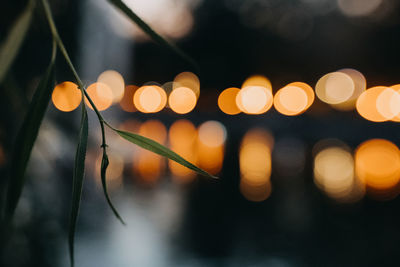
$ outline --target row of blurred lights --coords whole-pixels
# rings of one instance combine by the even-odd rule
[[[396,145],[389,141],[381,139],[373,139],[363,142],[353,151],[344,143],[335,139],[326,139],[315,144],[312,150],[313,162],[314,184],[327,196],[339,202],[355,202],[363,198],[366,193],[371,197],[380,200],[387,200],[396,197],[400,192],[400,151]],[[273,136],[270,132],[263,129],[255,128],[248,131],[242,139],[239,150],[240,183],[239,187],[243,196],[250,201],[262,201],[268,198],[272,191],[271,175],[274,164],[274,172],[278,180],[273,182],[289,183],[296,180],[303,179],[306,159],[306,145],[300,140],[293,138],[284,138],[275,143]],[[142,123],[132,120],[121,123],[120,128],[141,134],[169,147],[193,163],[213,174],[217,175],[221,172],[223,164],[227,134],[226,129],[219,121],[207,121],[196,127],[189,120],[180,120],[173,122],[168,131],[163,123],[157,120],[149,120]],[[166,172],[166,160],[160,156],[146,150],[136,147],[132,153],[132,146],[124,146],[125,141],[117,136],[109,150],[110,165],[107,171],[108,180],[111,188],[121,185],[125,166],[132,164],[132,172],[143,184],[154,185]],[[174,181],[183,184],[190,183],[195,179],[196,173],[168,159],[168,167]],[[86,162],[96,162],[93,172],[98,176],[102,157],[93,152],[98,160]]]
[[[365,77],[359,71],[352,69],[342,69],[335,72],[328,73],[319,79],[314,90],[308,84],[301,82],[293,82],[280,89],[273,95],[270,79],[260,75],[254,75],[245,80],[240,88],[230,87],[221,92],[218,98],[218,107],[226,114],[233,115],[241,113],[252,114],[262,114],[267,112],[272,106],[283,115],[290,116],[300,115],[310,108],[315,99],[315,94],[322,101],[339,110],[349,110],[356,109],[360,115],[366,119],[374,122],[393,121],[400,121],[400,84],[389,86],[377,86],[367,89]],[[145,113],[156,113],[167,107],[179,114],[188,113],[194,109],[200,95],[200,82],[198,77],[190,72],[184,72],[177,75],[172,82],[168,82],[162,85],[152,82],[139,87],[132,85],[125,86],[124,78],[116,71],[109,70],[102,73],[98,78],[97,82],[88,86],[87,91],[99,110],[104,110],[115,103],[119,103],[122,109],[128,112],[139,111]],[[82,96],[77,85],[71,82],[63,82],[54,88],[52,99],[54,106],[62,111],[68,112],[74,110],[79,106]]]

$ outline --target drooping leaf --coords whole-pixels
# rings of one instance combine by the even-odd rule
[[[121,11],[129,18],[156,42],[161,45],[177,54],[180,57],[191,65],[195,70],[199,70],[197,63],[189,56],[174,44],[170,42],[163,37],[154,30],[135,13],[121,0],[107,0],[111,3]]]
[[[74,266],[74,243],[76,227],[78,217],[81,199],[84,177],[85,162],[87,145],[88,137],[88,118],[86,109],[84,104],[82,101],[82,109],[81,124],[79,132],[79,138],[77,147],[76,151],[74,169],[73,176],[72,199],[71,210],[70,214],[69,235],[69,247],[71,266]]]
[[[212,175],[191,163],[186,160],[171,150],[164,146],[150,139],[137,134],[131,133],[116,129],[112,129],[115,131],[122,137],[127,140],[145,149],[153,152],[160,155],[172,160],[198,173],[204,176],[215,178],[219,178]]]
[[[109,164],[109,160],[106,152],[106,148],[104,146],[103,151],[103,153],[101,165],[101,178],[103,190],[108,204],[112,210],[114,214],[120,221],[124,226],[125,224],[125,223],[122,218],[117,211],[113,205],[110,198],[107,190],[106,175],[106,171]]]
[[[37,88],[34,94],[21,127],[16,137],[9,175],[9,182],[7,191],[5,211],[6,221],[11,220],[19,200],[25,181],[25,172],[31,153],[33,147],[37,137],[41,123],[51,97],[51,93],[54,87],[54,56],[55,52],[53,52],[53,56],[51,62]]]
[[[9,32],[8,35],[1,45],[0,48],[0,83],[2,82],[9,69],[15,58],[21,46],[26,35],[26,33],[31,23],[30,22],[32,17],[34,6],[34,1],[30,0],[27,6],[21,15],[17,18]]]

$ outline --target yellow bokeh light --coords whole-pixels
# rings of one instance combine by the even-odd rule
[[[132,112],[136,111],[136,109],[133,102],[133,98],[134,94],[138,88],[137,86],[133,85],[129,85],[125,87],[125,90],[124,95],[120,102],[120,105],[123,110],[127,112]]]
[[[99,111],[105,110],[111,106],[113,99],[113,95],[111,90],[107,85],[100,83],[93,83],[87,88],[87,92],[92,100]],[[89,107],[89,108],[93,109],[91,105],[87,99],[85,97],[85,102]]]
[[[355,168],[357,177],[369,187],[378,190],[386,190],[391,189],[397,186],[400,179],[400,152],[397,146],[389,141],[382,139],[372,139],[363,143],[356,149],[355,158]]]
[[[305,91],[301,88],[296,86],[289,85],[282,88],[275,94],[274,99],[274,106],[277,111],[285,115],[292,116],[297,115],[305,111],[308,103],[308,97]]]
[[[226,139],[226,130],[224,126],[219,122],[215,121],[207,121],[200,125],[198,131],[198,135],[201,142],[210,147],[216,147],[220,146],[224,144]]]
[[[169,143],[172,150],[180,155],[190,162],[196,164],[197,158],[196,142],[197,138],[197,131],[194,125],[190,121],[186,120],[178,120],[172,124],[169,130]],[[196,173],[189,169],[173,161],[169,160],[168,162],[169,168],[172,174],[175,181],[180,182],[186,183],[192,181],[196,175]]]
[[[363,74],[355,69],[351,69],[347,68],[348,69],[342,69],[337,71],[347,74],[353,81],[355,86],[353,93],[349,99],[341,103],[335,104],[331,104],[332,107],[338,110],[348,111],[349,110],[353,110],[355,107],[357,99],[366,89],[366,80]]]
[[[376,107],[378,112],[384,117],[388,120],[392,119],[400,113],[400,95],[398,92],[391,88],[386,88],[378,97],[376,101]]]
[[[152,184],[156,182],[163,172],[165,167],[165,162],[164,158],[150,151],[140,148],[138,152],[133,159],[134,165],[134,169],[141,177],[143,182],[147,183]],[[139,134],[151,139],[161,144],[165,145],[166,140],[167,136],[167,131],[164,125],[160,121],[156,120],[149,120],[140,125]]]
[[[226,136],[226,130],[224,126],[220,123],[216,121],[208,121],[199,126],[198,131],[197,149],[198,153],[198,163],[200,167],[213,174],[217,174],[221,170],[224,157],[224,151]]]
[[[307,104],[305,108],[306,111],[313,103],[315,99],[315,95],[314,91],[311,86],[306,83],[302,82],[293,82],[291,83],[290,83],[286,86],[293,86],[301,88],[306,93],[307,97]]]
[[[400,84],[397,84],[389,87],[391,88],[396,91],[396,92],[400,94]],[[400,122],[400,114],[399,114],[395,116],[390,120],[397,122]]]
[[[330,147],[324,149],[317,154],[314,160],[314,181],[317,186],[329,196],[338,200],[344,200],[350,197],[356,184],[356,181],[354,173],[354,161],[351,153],[346,149],[342,147]]]
[[[82,94],[80,90],[76,84],[71,82],[64,82],[62,83],[57,85],[54,89],[52,95],[52,101],[55,107],[61,111],[68,112],[75,110],[80,104],[82,99]]]
[[[241,112],[236,103],[236,98],[237,94],[241,91],[239,90],[241,89],[232,87],[226,89],[222,92],[221,93],[218,98],[218,105],[222,112],[226,114],[233,115],[237,114]]]
[[[244,81],[241,88],[243,89],[244,88],[250,86],[257,86],[267,88],[272,94],[272,86],[270,80],[266,77],[262,75],[255,75],[251,76]]]
[[[325,75],[319,79],[316,85],[315,91],[318,98],[322,101],[329,104],[337,104],[342,103],[348,100],[353,94],[355,89],[355,85],[353,81],[350,76],[345,73],[341,72],[333,72]]]
[[[190,89],[186,87],[179,87],[175,89],[174,89],[169,96],[168,101],[169,107],[175,112],[179,114],[184,114],[188,113],[194,109],[196,105],[197,101],[197,99],[195,93]]]
[[[139,88],[134,94],[133,100],[136,108],[140,111],[144,113],[155,113],[161,111],[165,106],[167,101],[167,97],[165,91],[161,87],[154,85],[146,85]]]
[[[98,76],[97,81],[98,82],[104,84],[105,84],[111,89],[113,97],[112,102],[115,103],[120,101],[123,97],[125,89],[125,83],[123,78],[121,74],[118,72],[114,70],[108,70],[103,72]]]
[[[399,114],[400,108],[400,95],[394,89],[387,87],[381,86],[377,86],[369,89],[360,95],[356,103],[357,112],[363,117],[368,120],[376,122],[381,122],[386,121],[392,119]]]
[[[200,93],[200,82],[198,76],[191,72],[183,72],[179,74],[174,78],[173,89],[174,90],[180,87],[184,87],[188,88],[193,91],[196,97],[196,101],[199,97]]]
[[[265,87],[257,86],[247,86],[242,88],[236,97],[236,103],[240,110],[248,114],[261,114],[267,112],[271,107],[273,103],[273,97],[271,91]]]
[[[261,201],[266,199],[270,194],[271,190],[270,179],[272,164],[271,156],[273,140],[271,135],[266,131],[258,129],[255,129],[248,132],[244,137],[241,144],[239,154],[239,162],[241,178],[240,185],[241,192],[249,201]]]
[[[259,185],[255,185],[250,183],[246,180],[241,179],[239,186],[240,191],[243,196],[248,200],[254,202],[260,202],[266,200],[270,195],[272,191],[272,188],[271,183],[268,179],[268,181],[264,183]]]

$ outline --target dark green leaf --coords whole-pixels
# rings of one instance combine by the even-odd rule
[[[25,173],[32,149],[38,134],[40,126],[50,100],[52,91],[54,87],[54,56],[45,74],[36,89],[22,125],[17,135],[10,167],[10,171],[9,182],[7,190],[7,194],[5,211],[6,221],[11,220],[21,194],[25,181]]]
[[[219,177],[214,176],[194,165],[183,158],[171,150],[164,146],[148,138],[136,134],[123,131],[116,129],[112,129],[115,131],[122,137],[127,140],[145,149],[153,152],[160,155],[172,160],[198,173],[204,176],[215,178]]]
[[[126,5],[125,3],[120,0],[107,0],[120,10],[135,23],[147,34],[156,42],[177,54],[179,56],[193,66],[195,70],[199,70],[198,66],[194,60],[184,52],[175,45],[164,38],[156,32],[145,22]]]
[[[106,153],[106,149],[107,148],[103,147],[103,155],[101,165],[101,178],[104,194],[106,198],[107,202],[112,210],[115,216],[119,219],[121,223],[125,225],[125,223],[113,205],[109,197],[107,189],[106,176],[106,171],[109,164],[109,160],[107,155]]]
[[[25,37],[27,31],[31,23],[30,23],[34,7],[34,1],[29,1],[27,6],[21,15],[17,18],[9,32],[7,37],[1,45],[0,50],[0,83],[2,82],[16,56]]]
[[[74,266],[74,240],[76,227],[79,211],[81,199],[82,191],[84,176],[85,162],[87,145],[88,137],[88,121],[87,112],[85,106],[82,101],[82,111],[81,124],[79,134],[79,138],[75,157],[75,161],[73,177],[72,200],[71,210],[70,214],[69,237],[69,248],[70,254],[71,266]]]

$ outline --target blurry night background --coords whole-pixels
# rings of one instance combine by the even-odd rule
[[[100,183],[101,132],[95,113],[89,109],[89,139],[83,195],[76,237],[76,266],[270,266],[277,267],[306,266],[399,266],[400,236],[400,155],[399,146],[400,96],[398,92],[400,80],[400,1],[393,0],[125,0],[126,4],[162,35],[175,43],[199,64],[198,71],[169,50],[155,43],[105,0],[52,0],[51,6],[61,36],[81,77],[87,86],[101,81],[108,91],[99,94],[98,99],[112,92],[112,105],[103,99],[103,116],[114,126],[145,135],[167,146],[221,179],[215,180],[198,176],[123,140],[111,131],[106,131],[110,163],[108,174],[110,195],[116,207],[127,223],[124,227],[113,215],[105,200]],[[56,84],[60,84],[58,98],[53,94],[28,166],[27,181],[15,215],[12,238],[0,248],[0,266],[69,266],[67,241],[73,167],[81,109],[62,98],[74,90],[74,77],[59,52],[56,67]],[[3,201],[14,139],[35,88],[49,61],[51,52],[51,35],[41,6],[39,2],[30,29],[19,54],[1,87],[0,108],[0,196]],[[4,40],[14,20],[24,10],[27,0],[3,1],[0,11],[0,43]],[[222,92],[231,87],[240,88],[227,91],[224,99]],[[122,87],[122,95],[114,95]],[[138,91],[137,103],[133,101]]]

